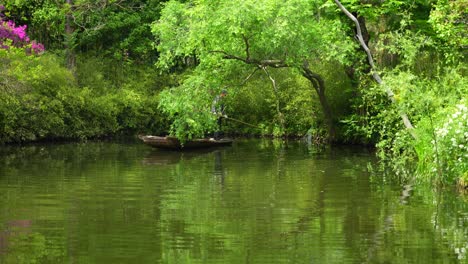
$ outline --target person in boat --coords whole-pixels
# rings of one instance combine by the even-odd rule
[[[225,108],[224,99],[227,95],[227,90],[223,89],[220,94],[215,97],[212,104],[211,111],[213,114],[217,116],[217,125],[218,125],[217,129],[214,134],[214,139],[217,140],[221,137],[223,133],[221,129],[222,125],[222,120],[223,118],[227,118],[227,116],[225,113]]]

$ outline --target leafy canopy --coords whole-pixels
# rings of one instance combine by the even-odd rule
[[[188,58],[194,58],[198,64],[193,74],[182,86],[184,96],[177,98],[175,90],[162,94],[162,108],[169,112],[177,112],[176,118],[184,117],[187,121],[179,128],[198,127],[197,132],[189,136],[201,136],[207,130],[212,129],[211,125],[206,127],[202,124],[212,124],[205,119],[215,120],[213,116],[194,117],[193,106],[209,106],[209,96],[197,97],[201,94],[213,94],[212,90],[218,91],[228,83],[241,83],[249,73],[244,71],[238,72],[237,77],[232,77],[231,71],[239,68],[234,64],[246,64],[255,67],[291,67],[299,69],[306,59],[314,64],[324,60],[336,60],[344,62],[348,54],[353,51],[352,41],[344,34],[343,26],[337,17],[334,8],[321,6],[322,1],[288,0],[284,1],[264,0],[229,0],[218,1],[201,0],[189,3],[183,3],[176,1],[169,1],[162,10],[161,19],[152,25],[152,30],[159,40],[157,47],[160,54],[158,65],[161,69],[169,70]],[[164,102],[183,100],[190,97],[190,107],[185,108],[180,104]],[[203,76],[203,82],[186,83],[193,81],[194,75]],[[175,127],[172,134],[183,136]],[[170,94],[171,100],[163,99]],[[179,119],[174,123],[180,123]],[[189,121],[192,125],[188,126]]]

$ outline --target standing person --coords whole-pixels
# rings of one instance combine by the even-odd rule
[[[223,89],[221,93],[214,98],[212,105],[211,112],[216,115],[217,115],[217,126],[218,124],[217,130],[214,134],[214,137],[216,140],[220,139],[220,138],[223,133],[221,129],[222,123],[222,117],[226,118],[225,111],[224,99],[227,95],[227,91]]]

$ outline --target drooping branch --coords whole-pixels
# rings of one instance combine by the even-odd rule
[[[276,103],[276,110],[278,115],[278,119],[280,123],[281,128],[284,134],[285,130],[285,121],[282,113],[280,107],[280,103],[279,94],[277,86],[276,81],[271,75],[267,69],[267,67],[263,65],[262,69],[270,80],[272,84],[273,90],[275,95]]]
[[[369,65],[370,65],[372,73],[374,79],[378,84],[383,86],[391,102],[395,104],[394,94],[390,87],[384,84],[377,70],[370,50],[364,40],[361,29],[360,24],[357,18],[344,7],[339,0],[333,0],[336,4],[344,14],[354,22],[356,27],[356,37],[359,43],[366,53]],[[414,132],[414,128],[406,113],[400,113],[400,115],[406,128],[408,129],[413,138],[417,138]]]
[[[258,69],[259,71],[259,68],[255,68],[253,72],[248,75],[242,82],[239,86],[243,86],[257,71]]]
[[[309,68],[309,64],[307,60],[305,60],[301,68],[302,75],[310,81],[316,91],[319,98],[321,104],[326,124],[327,123],[330,139],[331,141],[335,141],[336,133],[335,127],[333,121],[333,115],[325,93],[325,82],[321,75],[314,72]]]
[[[241,83],[234,85],[227,85],[222,88],[225,89],[229,87],[230,86],[240,87],[244,86],[247,82],[260,68],[256,67]]]

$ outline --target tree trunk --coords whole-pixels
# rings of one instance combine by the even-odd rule
[[[68,69],[73,71],[74,73],[76,63],[76,59],[74,51],[74,42],[73,38],[74,28],[72,24],[73,22],[72,7],[73,1],[71,0],[66,0],[66,4],[68,5],[68,11],[65,18],[65,41],[66,53],[67,67]]]
[[[362,94],[359,88],[360,84],[360,77],[359,73],[357,69],[359,67],[363,67],[362,72],[366,74],[370,73],[371,69],[365,58],[360,56],[353,61],[350,65],[345,66],[345,72],[351,82],[352,88],[352,98],[361,98]],[[360,24],[363,37],[364,43],[368,46],[370,39],[370,35],[367,29],[366,22],[365,18],[363,16],[359,16],[356,12],[353,12]],[[360,116],[364,116],[367,112],[364,106],[360,106],[354,111]],[[355,49],[356,55],[364,49],[360,46]],[[353,38],[357,34],[356,29],[353,29]]]
[[[323,78],[318,74],[311,71],[308,66],[308,62],[304,62],[302,69],[302,75],[309,80],[317,93],[323,112],[326,125],[327,124],[329,135],[329,141],[333,143],[336,139],[336,132],[335,127],[333,121],[333,115],[326,96],[325,93],[325,82]]]
[[[362,58],[361,57],[353,61],[351,65],[349,65],[345,68],[345,72],[350,79],[352,83],[353,87],[357,88],[359,85],[359,77],[356,73],[356,66],[361,63]],[[368,46],[370,39],[370,35],[367,29],[365,17],[360,16],[356,13],[353,13],[356,17],[361,27],[361,31],[363,38],[364,43]],[[367,74],[371,71],[371,70],[370,66],[367,63],[367,67],[362,71]],[[359,50],[363,50],[362,46],[359,46]],[[354,30],[354,34],[357,34],[356,30]]]
[[[385,89],[388,97],[392,103],[396,103],[395,102],[394,94],[390,87],[386,86],[383,82],[379,74],[376,69],[372,55],[364,39],[359,21],[358,19],[343,6],[339,0],[334,0],[336,4],[344,14],[354,22],[356,26],[356,37],[360,45],[364,50],[367,55],[368,63],[371,69],[374,80]],[[414,128],[406,113],[402,112],[400,115],[402,119],[404,125],[411,135],[416,139],[416,135],[414,132]]]

